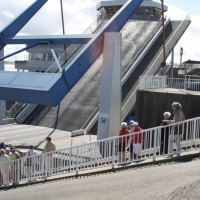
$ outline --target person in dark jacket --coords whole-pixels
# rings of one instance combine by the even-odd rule
[[[0,149],[4,149],[5,151],[6,147],[3,141],[0,143]]]
[[[124,162],[126,161],[125,152],[126,154],[126,146],[128,145],[129,135],[129,130],[127,130],[127,123],[123,122],[121,125],[121,128],[119,132],[119,136],[120,136],[118,140],[118,146],[119,160],[120,164],[122,162]]]
[[[169,125],[168,127],[164,127],[168,125],[166,122],[164,122],[160,125],[162,126],[163,126],[163,127],[161,131],[161,138],[160,153],[161,155],[168,154],[168,142],[170,133],[170,129]],[[166,112],[163,114],[164,120],[170,120],[171,113],[170,112]]]
[[[173,147],[174,139],[176,142],[176,147],[177,145],[176,152],[177,156],[180,156],[181,151],[180,144],[181,139],[184,131],[184,123],[172,126],[171,133],[169,137],[169,154],[171,154],[167,157],[169,158],[173,157]],[[163,122],[166,122],[168,124],[173,124],[179,122],[181,122],[185,120],[185,116],[182,110],[182,107],[180,103],[178,102],[173,102],[172,107],[172,108],[174,111],[174,115],[173,120],[163,120]]]

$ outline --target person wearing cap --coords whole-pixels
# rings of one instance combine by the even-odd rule
[[[5,153],[5,151],[6,150],[2,149],[0,151],[1,156],[0,157],[0,169],[3,180],[3,182],[2,180],[4,186],[10,185],[9,184],[9,176],[10,166],[10,162],[8,162],[9,160],[9,155],[8,157]]]
[[[53,160],[53,153],[49,153],[56,150],[56,148],[55,144],[51,142],[51,137],[48,137],[47,140],[47,142],[44,148],[43,153],[47,153],[45,155],[47,159],[46,163],[47,162],[46,170],[47,168],[47,174],[50,175],[51,173],[52,164]]]
[[[13,161],[9,163],[11,163],[11,178],[13,182],[13,186],[14,185],[20,184],[18,182],[18,169],[20,166],[20,162],[19,164],[17,160],[21,158],[20,154],[17,152],[16,151],[15,147],[11,147],[10,152],[11,150],[11,154],[9,156],[10,161]]]
[[[128,145],[129,135],[129,131],[127,129],[127,124],[126,122],[122,122],[120,131],[119,132],[119,136],[123,136],[124,137],[119,137],[118,144],[119,161],[120,162],[125,162],[126,160],[125,155],[126,149],[127,143]]]
[[[131,141],[130,150],[130,159],[133,160],[138,159],[138,157],[142,150],[143,137],[142,130],[139,126],[137,122],[135,122],[133,123],[134,129],[132,136],[131,134],[131,138],[130,143]]]

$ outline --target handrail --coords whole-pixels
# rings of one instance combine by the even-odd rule
[[[139,84],[139,88],[140,90],[159,89],[165,89],[168,91],[177,91],[184,92],[188,94],[195,91],[196,92],[200,92],[200,79],[195,79],[177,78],[172,78],[165,76],[155,76],[149,77],[151,76],[145,77],[147,76],[141,76],[140,79]]]
[[[112,137],[75,146],[64,148],[54,151],[39,154],[39,155],[23,157],[23,158],[0,163],[1,166],[6,165],[7,167],[11,167],[12,173],[11,182],[16,182],[34,179],[45,179],[49,176],[56,176],[71,173],[78,173],[86,170],[109,166],[113,168],[120,163],[130,163],[147,159],[154,161],[159,157],[165,156],[167,155],[172,156],[176,154],[178,157],[183,152],[193,151],[199,149],[200,139],[200,117],[198,117],[175,123],[173,123],[166,126],[160,126],[147,129],[121,136]],[[140,145],[140,153],[132,160],[132,147],[130,144],[129,152],[118,153],[120,146],[126,145],[128,142]],[[178,140],[177,144],[181,144],[182,148],[180,150],[180,145],[176,147],[174,142],[169,143],[168,149],[169,153],[164,150],[163,141],[161,139],[161,133],[164,137],[173,137]],[[31,167],[27,166],[27,162],[31,160]],[[176,149],[174,153],[173,149]],[[29,170],[30,167],[33,170]]]

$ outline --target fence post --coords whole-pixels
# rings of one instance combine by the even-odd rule
[[[16,178],[17,184],[18,184],[20,180],[20,173],[21,169],[20,160],[19,158],[17,161],[17,180]]]
[[[154,130],[154,142],[153,155],[153,160],[155,163],[156,159],[156,151],[157,145],[156,147],[157,135],[157,130],[158,129]]]
[[[76,175],[78,175],[78,165],[79,151],[79,147],[78,145],[77,150],[76,163]]]
[[[47,153],[43,156],[45,156],[44,162],[45,160],[44,164],[45,172],[45,181],[47,178],[47,168],[50,166],[47,166]]]
[[[112,144],[112,169],[114,169],[115,161],[115,139],[113,139]]]

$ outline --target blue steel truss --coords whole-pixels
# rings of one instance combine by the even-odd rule
[[[81,50],[72,60],[62,72],[57,74],[39,73],[8,72],[0,71],[0,99],[4,100],[8,100],[22,102],[44,105],[57,106],[64,97],[77,82],[87,70],[100,55],[103,51],[104,32],[119,32],[121,29],[130,18],[144,0],[129,0],[97,33],[87,38],[88,42]],[[13,38],[13,43],[17,41],[17,40],[21,42],[15,35],[25,24],[33,15],[47,0],[38,0],[23,13],[17,18],[5,29],[1,33],[2,36],[0,40],[0,44],[2,42],[0,49],[6,45],[6,41],[11,43]],[[50,41],[48,41],[47,37],[41,37],[36,41],[36,37],[32,37],[32,42],[43,42],[43,41],[52,43],[51,42],[53,39],[55,43],[58,38],[52,36]],[[19,19],[22,16],[25,18],[22,23]],[[29,39],[24,37],[24,42],[29,43],[28,41]],[[70,41],[70,38],[65,37],[66,40]],[[86,37],[82,37],[82,39],[86,40]],[[33,14],[28,14],[29,11]],[[72,41],[76,38],[71,38]],[[15,27],[12,29],[13,25]],[[12,30],[11,32],[8,30]],[[81,37],[77,39],[81,39]]]

